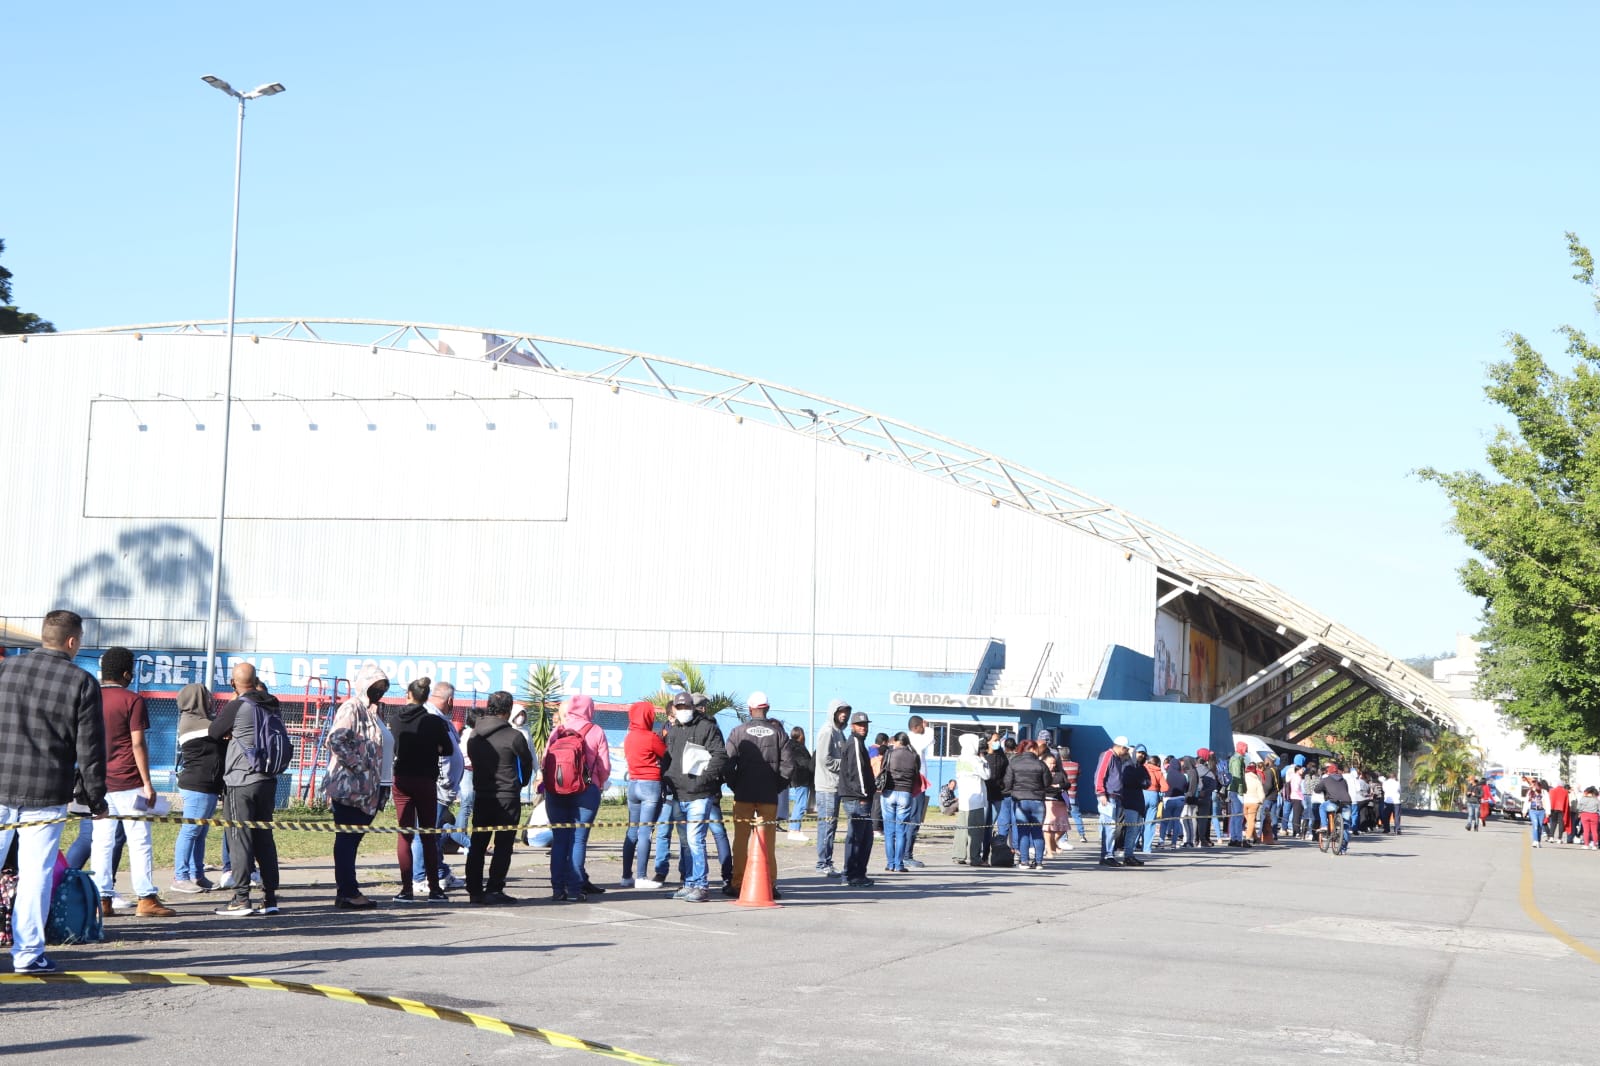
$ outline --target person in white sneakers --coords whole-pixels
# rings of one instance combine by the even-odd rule
[[[113,815],[152,814],[158,797],[151,778],[147,741],[151,723],[144,699],[127,688],[133,677],[134,656],[129,649],[116,646],[107,649],[101,659],[101,687],[106,756],[106,801]],[[116,825],[121,825],[128,841],[131,872],[138,903],[136,913],[140,917],[174,917],[176,912],[162,903],[154,885],[151,823],[142,820],[106,821],[94,825],[92,866],[102,899],[102,913],[106,918],[113,915],[115,871],[113,864]]]

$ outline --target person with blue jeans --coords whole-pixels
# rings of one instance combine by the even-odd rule
[[[579,879],[580,892],[588,894],[604,893],[604,889],[595,885],[588,875],[586,867],[586,851],[591,826],[598,812],[601,797],[609,782],[611,770],[610,747],[603,730],[592,722],[593,700],[584,694],[571,697],[563,706],[559,723],[561,727],[580,734],[584,741],[589,760],[587,765],[588,785],[579,796],[577,815],[578,827],[573,831],[572,860]],[[557,821],[552,810],[552,822]]]
[[[208,732],[212,702],[210,693],[203,685],[191,684],[180,690],[177,699],[180,714],[177,731],[181,767],[178,778],[183,818],[210,819],[216,811],[222,787],[224,744],[211,739]],[[174,892],[191,893],[211,890],[215,885],[203,875],[208,826],[185,822],[178,830],[174,848],[174,880],[171,887]]]
[[[790,747],[793,766],[787,791],[787,800],[789,819],[788,838],[792,841],[803,842],[807,839],[803,832],[803,820],[809,809],[813,781],[815,777],[813,757],[806,747],[805,730],[797,726],[790,730]]]
[[[53,892],[53,870],[69,802],[73,795],[76,764],[91,814],[106,814],[105,731],[100,688],[93,677],[72,662],[82,646],[83,619],[73,611],[57,610],[45,616],[40,632],[42,647],[27,654],[0,659],[0,734],[8,742],[0,746],[0,825],[44,822],[17,829],[0,829],[0,862],[9,854],[14,839],[18,847],[17,880],[12,913],[12,967],[17,974],[54,973],[56,966],[45,954],[45,930]]]
[[[929,791],[936,787],[931,782],[931,766],[936,740],[934,731],[928,728],[926,721],[920,716],[912,715],[908,721],[908,734],[911,747],[921,762],[921,779],[913,796],[913,807],[908,828],[908,840],[902,864],[911,869],[923,869],[924,863],[914,857],[914,852],[930,801]]]
[[[841,810],[848,819],[845,848],[844,886],[849,887],[870,887],[873,883],[866,875],[872,847],[872,800],[877,790],[866,743],[869,720],[865,713],[855,711],[850,717],[850,732],[846,739],[839,770],[838,789]]]
[[[464,830],[471,824],[467,821],[470,808],[455,822],[451,821],[450,806],[458,797],[464,779],[471,778],[465,771],[465,756],[453,719],[453,705],[454,685],[440,680],[432,685],[426,708],[430,714],[442,720],[449,734],[452,746],[451,755],[441,757],[436,787],[435,827],[442,827],[453,824]],[[458,833],[439,834],[438,882],[447,890],[462,888],[466,884],[452,872],[443,858],[442,845],[445,840],[457,838]],[[422,849],[417,847],[413,851],[413,879],[414,889],[425,885],[428,879]],[[470,849],[470,835],[466,846]]]
[[[889,790],[883,794],[882,804],[886,855],[886,871],[891,872],[908,872],[905,860],[910,839],[910,823],[914,813],[916,800],[914,794],[920,781],[920,759],[911,747],[908,734],[902,732],[896,735],[884,756],[884,766],[890,778]]]
[[[629,707],[629,728],[623,744],[628,768],[627,800],[628,822],[623,845],[621,888],[661,888],[661,883],[652,877],[655,825],[662,808],[661,760],[666,754],[666,741],[654,731],[656,710],[649,701],[637,701]]]
[[[1163,771],[1166,786],[1161,803],[1160,838],[1168,848],[1177,849],[1184,841],[1183,815],[1189,783],[1188,776],[1177,757],[1168,756]]]
[[[1239,740],[1234,755],[1228,760],[1228,847],[1246,847],[1244,817],[1245,770],[1247,762],[1248,743]]]
[[[713,718],[703,713],[690,693],[681,693],[672,700],[672,719],[666,734],[665,779],[681,806],[687,826],[690,868],[684,885],[672,898],[690,902],[705,902],[709,900],[706,848],[706,836],[714,811],[720,807],[723,771],[727,761],[726,743]]]
[[[1136,762],[1145,768],[1149,783],[1143,792],[1144,808],[1144,818],[1141,830],[1141,851],[1146,855],[1152,854],[1161,826],[1162,792],[1166,786],[1159,757],[1152,766],[1146,749],[1141,745],[1136,750]]]
[[[1540,848],[1545,828],[1547,798],[1544,790],[1548,787],[1543,780],[1529,786],[1523,805],[1523,812],[1529,822],[1533,848]]]
[[[816,849],[816,873],[830,878],[839,877],[839,872],[834,865],[834,853],[838,826],[839,798],[837,790],[838,776],[846,744],[845,728],[852,709],[848,703],[836,699],[830,702],[829,724],[819,739],[814,755],[813,769],[817,818]]]
[[[1049,770],[1029,745],[1024,745],[1015,750],[1008,760],[1003,783],[1007,800],[1012,806],[1019,845],[1016,858],[1019,867],[1025,864],[1032,870],[1041,869],[1044,859],[1045,798],[1049,783]]]
[[[1353,807],[1350,785],[1336,763],[1329,762],[1313,787],[1313,795],[1307,801],[1316,800],[1315,808],[1321,816],[1320,828],[1326,830],[1319,839],[1319,850],[1327,850],[1330,846],[1338,853],[1342,853],[1348,845],[1348,831],[1344,815]],[[1332,831],[1336,827],[1340,835],[1340,840],[1332,840]]]
[[[1126,736],[1119,736],[1113,739],[1111,748],[1100,755],[1093,781],[1100,823],[1101,839],[1101,864],[1118,865],[1115,854],[1118,831],[1123,822],[1121,806],[1122,785],[1124,774],[1133,764]]]
[[[569,902],[584,902],[587,897],[583,889],[582,877],[574,861],[575,825],[578,821],[582,792],[564,795],[545,791],[545,805],[551,824],[552,840],[549,858],[552,900]],[[548,785],[550,764],[547,756],[545,779]]]
[[[652,880],[665,885],[669,869],[669,845],[675,830],[679,841],[679,880],[686,883],[691,865],[688,842],[688,829],[682,807],[663,781],[664,791],[653,840],[654,866]]]

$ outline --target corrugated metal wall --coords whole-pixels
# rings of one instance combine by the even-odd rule
[[[271,409],[292,436],[275,468],[229,483],[242,512],[283,517],[230,520],[225,551],[229,616],[222,643],[245,650],[439,649],[518,656],[528,630],[559,629],[572,654],[640,661],[664,658],[668,633],[703,633],[707,661],[743,640],[803,660],[810,655],[814,462],[816,472],[817,632],[857,636],[819,641],[819,659],[846,665],[906,665],[925,636],[930,669],[948,653],[942,637],[1002,637],[1019,628],[1057,641],[1052,664],[1088,684],[1109,642],[1151,651],[1154,570],[1114,546],[903,468],[751,421],[525,368],[343,344],[245,337],[237,345],[234,396]],[[105,335],[0,339],[8,504],[0,518],[5,570],[0,616],[35,617],[52,605],[71,604],[97,616],[178,620],[157,630],[169,646],[197,646],[208,597],[211,524],[204,519],[84,518],[91,403],[127,403],[133,425],[141,402],[172,415],[174,396],[213,418],[223,376],[223,339],[191,335]],[[172,446],[130,448],[122,476],[142,484],[191,485],[203,512],[213,507],[219,424],[168,437]],[[363,401],[386,412],[373,438],[392,440],[402,464],[353,459],[338,433],[307,434],[285,401],[302,401],[321,419],[356,417]],[[485,401],[514,434],[449,433],[395,415],[394,399]],[[543,429],[570,439],[570,467],[561,471],[552,450],[510,446]],[[408,514],[405,520],[294,519],[295,514],[364,513]],[[477,497],[487,480],[518,505],[488,507]],[[453,514],[511,514],[510,521],[444,521]],[[234,434],[251,433],[252,416],[235,405]],[[116,463],[97,451],[96,477],[115,476]],[[564,491],[564,508],[544,497]]]

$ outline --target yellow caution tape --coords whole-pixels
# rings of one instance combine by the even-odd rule
[[[204,985],[280,991],[393,1010],[441,1021],[463,1024],[501,1035],[534,1039],[556,1047],[583,1051],[643,1066],[671,1066],[661,1060],[611,1045],[540,1028],[510,1022],[484,1015],[433,1005],[410,999],[380,995],[324,985],[317,985],[266,978],[137,971],[79,971],[43,974],[0,974],[0,984],[175,985]]]

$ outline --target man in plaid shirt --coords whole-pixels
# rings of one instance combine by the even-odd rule
[[[81,645],[83,625],[80,615],[60,609],[45,616],[41,630],[41,648],[25,655],[0,659],[0,827],[43,820],[52,824],[18,829],[0,828],[0,857],[9,852],[14,834],[19,840],[19,873],[13,916],[13,966],[16,973],[49,973],[56,967],[45,955],[45,921],[49,909],[53,868],[77,769],[91,813],[105,814],[105,747],[100,688],[93,676],[73,664]]]

